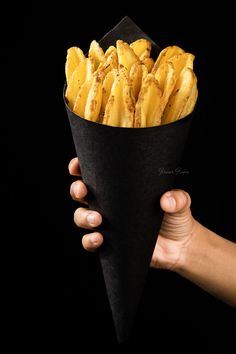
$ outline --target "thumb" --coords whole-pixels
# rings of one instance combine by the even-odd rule
[[[188,193],[182,190],[173,190],[163,194],[160,200],[160,203],[161,207],[165,212],[170,213],[180,213],[180,214],[184,212],[190,207],[191,203],[191,199]]]

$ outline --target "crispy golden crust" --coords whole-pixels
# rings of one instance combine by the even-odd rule
[[[115,46],[110,46],[104,53],[98,42],[92,41],[90,45],[88,58],[85,57],[81,49],[77,47],[72,47],[67,51],[66,70],[67,86],[65,94],[69,107],[77,114],[86,119],[114,126],[129,127],[146,127],[169,123],[188,115],[194,108],[198,97],[197,80],[193,70],[194,55],[186,52],[178,46],[169,46],[162,50],[155,62],[150,56],[151,50],[151,42],[142,38],[130,44],[118,39]]]

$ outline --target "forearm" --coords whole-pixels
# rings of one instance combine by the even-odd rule
[[[208,292],[232,306],[236,307],[236,244],[221,237],[201,225],[202,224],[196,223],[196,231],[186,249],[180,266],[177,270],[178,273],[196,284]]]

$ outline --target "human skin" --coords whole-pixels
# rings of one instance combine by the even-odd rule
[[[194,219],[190,210],[191,200],[187,192],[180,190],[172,190],[162,195],[160,202],[161,207],[165,212],[161,228],[157,240],[153,254],[151,264],[152,267],[166,269],[176,272],[197,285],[209,293],[230,305],[236,308],[236,244],[218,235],[204,226]],[[92,230],[92,233],[87,233],[83,236],[82,241],[83,247],[89,251],[94,251],[103,243],[103,235],[93,229],[102,224],[102,216],[97,212],[84,207],[79,207],[74,214],[74,221],[78,227]],[[73,199],[86,204],[87,187],[82,180],[77,180],[71,184],[70,192]],[[80,172],[79,159],[73,158],[69,165],[69,171],[71,175],[79,176]]]

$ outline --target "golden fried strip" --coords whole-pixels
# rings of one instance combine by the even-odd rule
[[[161,99],[162,93],[160,88],[158,82],[152,74],[148,74],[144,80],[142,86],[135,108],[135,118],[134,127],[148,127],[162,124],[161,123],[161,119],[163,111],[161,104]]]

